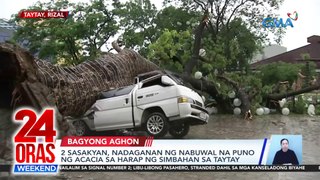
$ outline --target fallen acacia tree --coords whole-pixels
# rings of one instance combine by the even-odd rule
[[[54,65],[46,61],[36,59],[30,53],[16,45],[5,43],[0,45],[0,84],[1,88],[0,99],[0,109],[9,109],[12,115],[12,110],[22,106],[27,106],[35,108],[39,110],[48,106],[56,108],[56,122],[61,136],[73,134],[73,125],[69,124],[65,117],[70,116],[76,117],[84,114],[94,103],[101,92],[111,89],[132,84],[134,83],[134,78],[139,74],[159,69],[159,67],[144,58],[134,51],[126,49],[120,49],[116,44],[112,44],[119,54],[106,53],[94,61],[86,61],[76,66],[64,67]],[[206,81],[202,82],[191,77],[191,74],[184,74],[180,76],[197,89],[202,89],[212,95],[218,94],[216,89],[212,82]],[[0,146],[0,158],[3,157],[8,148],[1,148],[6,146]],[[6,140],[11,138],[12,134],[7,134]],[[1,122],[5,119],[0,119]]]

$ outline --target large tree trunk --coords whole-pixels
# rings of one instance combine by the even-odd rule
[[[194,88],[200,91],[206,92],[208,94],[219,103],[217,103],[218,108],[221,112],[230,113],[231,113],[230,107],[226,102],[226,101],[223,97],[219,92],[216,86],[213,82],[203,79],[205,78],[197,79],[196,79],[191,76],[185,74],[181,76],[182,79],[187,82]]]
[[[308,92],[309,92],[320,89],[320,83],[315,84],[317,85],[313,85],[296,91],[292,91],[287,93],[271,94],[266,97],[270,100],[281,100],[281,99],[289,97],[294,96]]]
[[[205,11],[203,17],[198,26],[195,30],[194,33],[195,37],[194,40],[192,56],[191,57],[184,67],[184,72],[181,78],[185,79],[183,80],[190,83],[193,88],[203,91],[207,93],[218,102],[220,110],[225,111],[228,109],[225,102],[223,98],[219,93],[214,83],[206,80],[203,78],[200,80],[193,78],[192,75],[193,70],[199,62],[200,57],[199,54],[200,49],[202,45],[201,42],[202,42],[202,38],[206,25],[207,27],[208,21],[208,11]],[[205,61],[203,57],[202,60],[204,60]]]
[[[208,14],[209,13],[205,12],[202,20],[197,28],[196,27],[195,33],[195,37],[193,46],[193,50],[191,58],[186,64],[184,68],[184,73],[187,75],[191,75],[192,72],[194,67],[197,65],[199,58],[199,53],[201,46],[201,42],[204,30],[207,24],[208,16],[207,18]]]
[[[202,38],[205,28],[208,24],[208,11],[205,11],[202,19],[200,23],[194,33],[195,37],[194,40],[192,57],[191,58],[186,64],[184,68],[184,73],[182,77],[184,80],[189,82],[194,88],[199,89],[201,88],[202,91],[204,91],[213,97],[217,102],[221,111],[224,112],[228,112],[228,113],[232,112],[230,105],[225,102],[227,102],[218,91],[214,83],[207,81],[202,78],[201,80],[197,80],[193,78],[192,77],[192,72],[194,68],[198,64],[200,57],[199,58],[199,53],[201,46],[201,42]],[[242,102],[241,108],[241,112],[244,116],[246,114],[245,113],[249,111],[251,105],[250,100],[250,98],[246,92],[241,88],[240,88],[238,84],[231,80],[223,76],[219,76],[219,78],[223,80],[227,83],[231,85],[238,92],[239,98],[240,98]],[[209,62],[205,60],[203,60],[205,59],[201,57],[202,61]]]
[[[59,133],[62,136],[67,134],[72,135],[73,130],[73,126],[67,122],[65,116],[80,116],[91,107],[101,92],[114,88],[129,85],[134,83],[134,77],[139,74],[158,69],[158,66],[147,60],[134,51],[126,49],[122,50],[114,44],[114,49],[118,50],[118,54],[114,54],[108,53],[93,61],[87,61],[76,66],[66,67],[55,66],[48,62],[36,59],[29,53],[25,50],[15,45],[5,43],[0,45],[0,85],[1,89],[0,96],[0,139],[3,139],[0,143],[0,158],[7,157],[12,157],[7,152],[10,146],[6,142],[10,141],[12,134],[15,130],[15,126],[12,124],[11,117],[12,112],[17,108],[23,106],[27,106],[35,108],[39,110],[48,106],[56,108],[56,120],[58,125]]]
[[[134,83],[134,77],[138,74],[158,69],[158,66],[147,60],[135,52],[127,49],[122,50],[116,46],[115,49],[119,51],[118,54],[114,54],[108,53],[93,61],[87,61],[76,66],[66,67],[55,66],[48,62],[36,59],[29,53],[25,50],[15,45],[5,43],[0,45],[0,85],[1,89],[0,96],[0,135],[0,139],[10,139],[14,130],[14,126],[10,118],[13,111],[17,108],[23,106],[28,106],[40,110],[45,107],[53,107],[57,108],[56,119],[61,136],[68,134],[72,134],[72,125],[67,122],[65,116],[80,116],[91,107],[101,92],[114,88],[129,85]],[[5,154],[1,148],[6,146],[0,146],[0,155]],[[10,130],[11,134],[6,132]]]

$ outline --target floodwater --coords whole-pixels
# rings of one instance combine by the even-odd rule
[[[247,121],[232,115],[220,115],[216,116],[212,116],[208,124],[206,125],[192,127],[189,134],[185,139],[258,139],[269,138],[273,134],[291,134],[302,135],[303,139],[303,164],[320,164],[320,158],[319,154],[320,150],[320,117],[314,117],[298,115],[283,116],[281,115],[271,115],[255,117],[252,121]],[[143,179],[198,179],[236,179],[240,180],[255,179],[276,179],[280,180],[303,179],[319,179],[320,173],[306,172],[107,172],[103,173],[85,172],[67,173],[66,172],[58,176],[45,179],[72,179],[87,180],[110,179],[132,179],[136,180]],[[23,177],[11,177],[8,179],[30,179]],[[33,177],[32,179],[43,179],[40,177]],[[6,179],[9,177],[2,177],[1,179]]]

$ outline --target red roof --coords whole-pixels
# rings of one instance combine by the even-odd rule
[[[252,64],[251,65],[251,69],[255,69],[262,65],[269,64],[274,62],[278,62],[280,61],[290,63],[303,63],[303,58],[302,60],[301,54],[306,54],[307,52],[310,56],[310,61],[314,61],[317,65],[317,69],[320,69],[320,36],[319,36],[313,35],[315,36],[311,36],[307,39],[310,44],[278,55],[259,61]]]

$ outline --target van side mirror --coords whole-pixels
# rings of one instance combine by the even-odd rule
[[[143,84],[144,83],[140,82],[138,84],[138,89],[141,89]]]
[[[161,81],[164,85],[168,85],[169,86],[174,85],[173,80],[172,82],[172,78],[171,80],[167,75],[166,77],[165,75],[161,77]]]
[[[134,82],[135,84],[139,83],[139,78],[137,77],[135,77]]]

